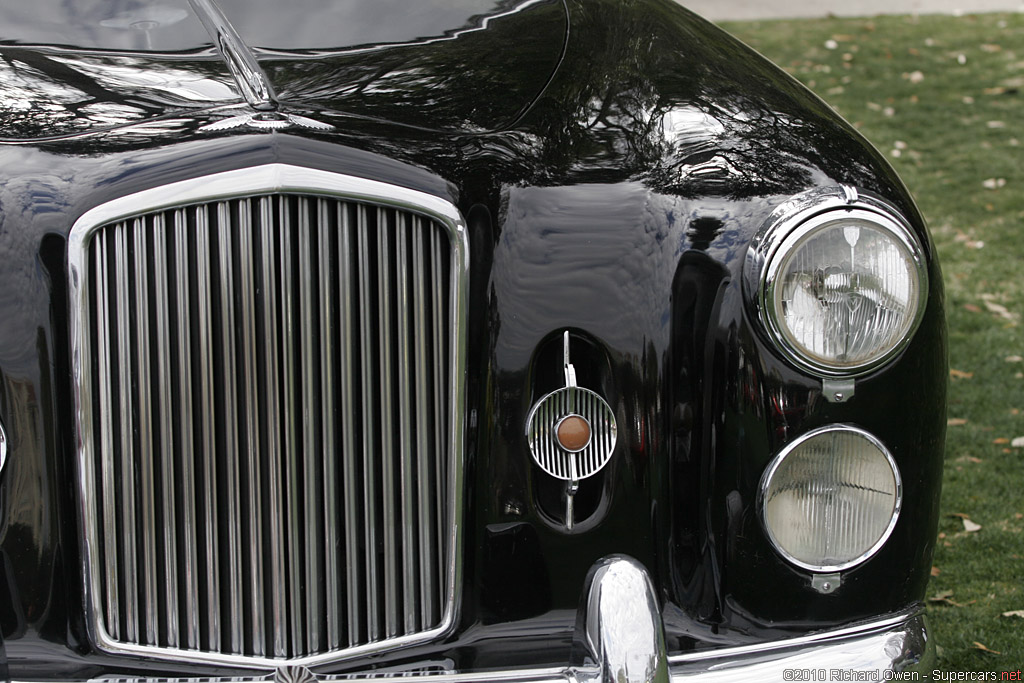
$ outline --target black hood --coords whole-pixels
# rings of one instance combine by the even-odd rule
[[[378,0],[371,4],[332,0],[224,0],[218,4],[259,61],[284,107],[294,106],[331,115],[350,115],[425,129],[455,132],[490,132],[514,123],[538,96],[560,61],[567,33],[566,11],[560,0],[454,0],[437,7],[407,0]],[[243,96],[188,0],[168,0],[154,5],[135,0],[71,2],[41,0],[32,3],[0,5],[0,119],[0,139],[25,140],[85,133],[240,104]]]

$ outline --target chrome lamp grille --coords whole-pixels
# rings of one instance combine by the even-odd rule
[[[401,188],[376,188],[382,197],[329,191],[341,176],[278,165],[257,168],[260,189],[225,198],[209,194],[226,175],[234,186],[248,177],[239,171],[180,184],[174,205],[154,209],[157,190],[82,219],[72,233],[71,268],[76,314],[73,318],[87,605],[98,646],[112,652],[223,663],[315,663],[436,637],[451,624],[456,583],[463,317],[464,232],[456,215],[384,198]],[[288,188],[293,175],[303,181],[301,191]],[[182,202],[189,187],[200,199]]]

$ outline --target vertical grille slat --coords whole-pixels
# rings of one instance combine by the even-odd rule
[[[221,617],[228,626],[228,648],[236,653],[242,651],[242,604],[241,589],[243,585],[239,467],[239,431],[236,344],[237,321],[236,316],[233,253],[230,204],[221,201],[216,207],[220,294],[220,395],[219,406],[223,411],[221,422],[224,427],[219,433],[223,440],[219,461],[223,469],[223,496],[227,511],[225,522],[227,550],[227,574],[223,582],[227,593],[227,605],[222,607]]]
[[[290,202],[282,197],[279,206],[280,251],[279,255],[281,272],[283,345],[282,354],[284,391],[285,403],[282,424],[287,433],[282,476],[286,484],[286,517],[289,522],[282,551],[287,553],[287,572],[290,652],[302,652],[304,639],[303,621],[302,562],[302,521],[300,515],[299,457],[301,418],[295,404],[299,402],[295,364],[296,344],[295,335],[296,325],[294,300],[296,295],[293,255],[292,216]]]
[[[260,455],[261,447],[259,435],[260,419],[259,415],[260,393],[257,387],[256,310],[256,291],[254,241],[250,200],[238,202],[238,237],[240,305],[239,333],[241,337],[242,369],[245,415],[245,444],[244,448],[247,479],[246,486],[248,513],[245,517],[248,533],[245,542],[249,554],[246,569],[249,575],[250,635],[249,639],[254,655],[264,655],[266,651],[263,574],[262,483]]]
[[[297,202],[299,235],[298,239],[299,263],[300,314],[302,323],[298,328],[301,339],[301,354],[302,418],[303,430],[301,471],[305,546],[304,589],[303,593],[305,612],[303,620],[306,633],[305,642],[300,645],[308,651],[316,651],[319,635],[319,620],[313,617],[321,602],[319,581],[321,557],[319,522],[319,497],[317,493],[319,478],[318,460],[324,456],[318,438],[318,375],[317,359],[314,352],[317,320],[314,293],[318,276],[313,267],[315,246],[310,221],[310,200],[301,197]]]
[[[151,394],[153,361],[150,344],[150,310],[147,253],[149,231],[144,219],[135,219],[132,224],[132,279],[134,286],[133,310],[135,349],[135,371],[137,385],[134,397],[136,405],[139,466],[136,472],[140,500],[141,514],[137,524],[141,526],[140,542],[142,554],[141,573],[142,602],[153,606],[146,609],[140,619],[144,628],[143,642],[152,644],[157,642],[158,616],[156,581],[157,577],[156,540],[156,505],[154,485],[154,453]]]
[[[410,400],[415,396],[415,387],[412,381],[410,348],[411,344],[409,286],[410,265],[407,247],[410,232],[409,217],[405,214],[399,218],[400,229],[396,230],[396,303],[397,340],[395,344],[398,358],[398,386],[406,389],[398,395],[399,433],[398,465],[400,473],[399,501],[401,525],[401,591],[402,599],[401,612],[402,618],[401,629],[403,633],[416,632],[418,613],[417,578],[414,572],[416,527],[415,514],[416,493],[414,475],[416,464],[412,445],[413,427]]]
[[[416,332],[413,364],[415,369],[415,393],[412,397],[415,413],[416,434],[420,440],[431,439],[430,398],[428,390],[431,381],[429,357],[428,315],[426,308],[427,296],[431,284],[426,278],[428,270],[425,266],[424,227],[422,220],[413,217],[413,236],[412,273],[414,285],[413,296],[413,328]],[[434,566],[428,553],[418,552],[417,556],[419,585],[419,623],[431,623],[435,613],[435,585]],[[429,459],[422,453],[417,451],[415,455],[415,470],[417,497],[416,513],[421,520],[431,520],[431,498],[433,485]],[[414,526],[418,534],[419,549],[434,547],[433,524],[422,523]]]
[[[283,553],[285,533],[283,521],[285,517],[284,494],[280,478],[281,432],[277,421],[268,419],[265,423],[266,434],[264,457],[267,467],[267,498],[269,502],[269,544],[274,551],[270,556],[270,590],[271,654],[275,657],[287,656],[286,552]],[[264,415],[280,415],[281,368],[279,357],[278,333],[281,327],[278,306],[279,285],[276,268],[277,260],[276,241],[274,233],[274,206],[272,198],[264,197],[259,200],[260,222],[259,228],[261,257],[260,278],[264,294],[263,313],[263,327],[264,351],[262,359],[264,380],[263,403]]]
[[[145,656],[177,653],[228,656],[251,660],[302,660],[434,632],[448,616],[454,531],[448,478],[455,472],[452,355],[459,322],[452,318],[452,228],[407,209],[317,195],[276,193],[182,205],[95,226],[83,252],[90,290],[82,308],[92,376],[80,392],[95,419],[83,483],[97,545],[88,563],[102,606],[94,616],[106,637]]]
[[[395,504],[397,499],[396,484],[394,436],[396,428],[393,392],[393,364],[392,353],[394,345],[391,315],[393,290],[390,257],[392,253],[392,229],[385,209],[376,209],[377,259],[377,278],[378,312],[377,347],[379,351],[380,378],[379,413],[381,421],[380,432],[381,441],[380,458],[382,465],[383,497],[381,502],[383,518],[384,600],[384,636],[393,638],[398,632],[400,598],[397,567],[400,553],[396,541],[398,521],[395,514]]]
[[[343,432],[343,466],[344,489],[343,494],[346,579],[345,586],[346,644],[350,647],[356,644],[361,636],[360,589],[362,585],[362,567],[359,561],[361,548],[359,531],[360,509],[357,452],[357,424],[351,424]],[[356,413],[355,379],[357,375],[354,327],[356,323],[351,302],[359,288],[353,269],[352,256],[354,252],[353,226],[350,218],[352,213],[349,207],[339,204],[337,212],[340,229],[337,252],[339,291],[351,293],[341,298],[339,310],[340,341],[342,350],[341,367],[341,414],[354,417]]]
[[[171,335],[168,298],[171,292],[168,279],[167,232],[164,216],[158,215],[153,218],[153,262],[152,269],[156,328],[155,332],[156,350],[158,416],[160,442],[158,451],[160,463],[160,490],[162,521],[164,530],[162,547],[163,557],[163,611],[166,642],[173,647],[179,647],[179,622],[177,530],[177,503],[179,492],[174,470],[177,453],[175,446],[172,407]]]
[[[106,410],[100,418],[100,442],[105,448],[101,464],[103,533],[106,550],[104,563],[106,622],[109,633],[116,638],[120,636],[120,592],[118,587],[119,575],[116,547],[118,537],[117,514],[116,464],[113,459],[114,430],[111,411]],[[99,327],[104,330],[112,329],[109,306],[108,234],[104,234],[97,240],[94,263],[96,282],[96,304]],[[110,335],[98,334],[97,339],[98,372],[101,379],[99,383],[99,401],[102,406],[112,407],[111,367],[117,364],[111,360],[112,349]]]
[[[194,456],[193,401],[193,389],[190,369],[192,365],[191,340],[192,328],[189,295],[189,272],[187,256],[189,252],[187,215],[183,209],[174,211],[174,290],[176,294],[175,322],[177,333],[177,367],[179,416],[177,420],[181,470],[180,488],[181,492],[181,545],[184,550],[184,565],[182,591],[185,595],[198,595],[198,547],[196,511],[196,476]],[[200,646],[199,605],[193,600],[186,600],[185,605],[185,648],[197,650]]]
[[[359,205],[357,222],[359,271],[358,279],[360,322],[359,358],[361,373],[361,400],[360,404],[362,435],[361,457],[363,488],[364,544],[362,551],[365,558],[365,586],[369,596],[380,596],[377,554],[380,523],[375,500],[378,490],[378,478],[376,471],[377,446],[375,437],[374,410],[376,403],[374,387],[378,380],[374,352],[376,343],[372,333],[374,310],[373,306],[370,244],[371,236],[367,208]],[[365,611],[366,641],[373,642],[380,640],[380,606],[369,601]]]
[[[120,558],[123,569],[124,613],[124,638],[131,642],[139,642],[139,626],[138,622],[139,606],[136,543],[136,492],[134,446],[132,434],[134,430],[133,407],[131,395],[132,374],[129,360],[132,356],[131,341],[132,324],[129,318],[130,294],[130,281],[128,259],[128,229],[126,224],[120,223],[113,230],[115,238],[115,265],[117,281],[117,327],[119,380],[118,385],[119,409],[121,496],[122,514]]]
[[[199,363],[193,376],[198,378],[200,390],[199,412],[194,418],[200,425],[199,451],[202,455],[202,500],[203,520],[201,525],[204,574],[205,583],[198,596],[205,605],[206,649],[218,652],[221,648],[221,619],[220,558],[219,553],[220,535],[218,525],[219,508],[216,494],[218,481],[217,474],[217,452],[214,409],[215,404],[213,346],[215,342],[212,317],[214,293],[211,272],[210,210],[207,205],[196,209],[195,217],[196,291],[196,311],[199,322],[198,336],[194,341]]]
[[[340,584],[340,568],[343,564],[339,534],[338,499],[332,492],[338,489],[337,463],[338,453],[335,429],[337,418],[335,407],[335,384],[326,381],[321,383],[323,461],[322,465],[324,494],[323,498],[325,581],[325,605],[334,605],[338,608],[326,610],[325,636],[327,649],[337,649],[340,642],[341,605],[343,593]],[[323,377],[335,377],[335,346],[336,332],[331,261],[331,232],[337,230],[337,224],[332,224],[331,202],[318,198],[317,210],[319,233],[320,333],[320,353]]]

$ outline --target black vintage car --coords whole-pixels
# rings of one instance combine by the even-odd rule
[[[930,239],[910,196],[881,156],[821,101],[736,40],[669,0],[38,0],[0,4],[0,678],[13,681],[186,680],[666,681],[671,680],[856,680],[929,666],[934,657],[921,609],[934,544],[945,424],[946,350],[941,279]]]

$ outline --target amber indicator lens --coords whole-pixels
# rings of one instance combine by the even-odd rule
[[[556,438],[560,446],[569,452],[576,452],[582,450],[589,444],[591,437],[591,429],[587,420],[578,415],[569,415],[560,421],[556,429]]]

